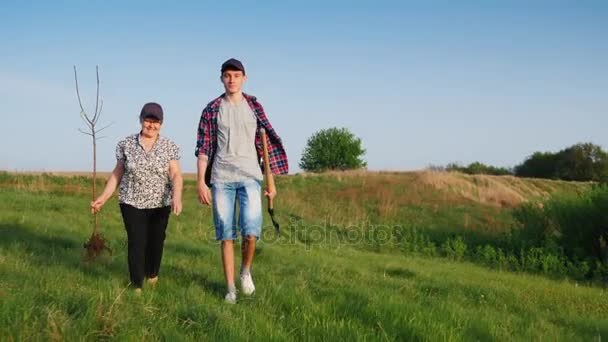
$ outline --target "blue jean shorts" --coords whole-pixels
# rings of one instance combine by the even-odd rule
[[[254,235],[258,240],[261,236],[262,222],[262,212],[261,181],[253,179],[249,180],[237,182],[215,183],[211,186],[213,211],[216,234],[216,240],[233,240],[237,239],[237,227],[236,208],[237,202],[239,207],[239,215],[238,224],[242,236]]]

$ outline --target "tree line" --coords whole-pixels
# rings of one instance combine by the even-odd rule
[[[598,181],[605,182],[608,178],[608,154],[598,145],[589,142],[576,144],[556,152],[535,152],[526,158],[522,163],[510,168],[487,165],[478,161],[465,165],[457,163],[450,163],[445,166],[429,166],[431,170],[448,171],[455,171],[470,174],[511,175],[522,177],[557,179],[572,181]],[[304,171],[319,172],[330,170],[348,170],[366,168],[366,163],[363,159],[366,150],[362,147],[362,141],[346,128],[331,128],[321,130],[313,134],[308,140],[300,161],[299,165]]]
[[[571,181],[589,181],[606,182],[608,175],[608,154],[598,145],[588,142],[586,143],[578,143],[557,152],[535,152],[529,156],[521,163],[512,168],[497,167],[477,162],[464,166],[454,163],[450,163],[443,169],[447,171],[456,171],[471,174],[510,175],[521,177],[556,179]]]

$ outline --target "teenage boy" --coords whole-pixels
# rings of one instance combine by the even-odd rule
[[[255,290],[251,272],[251,267],[255,251],[256,241],[261,237],[262,221],[262,208],[261,193],[263,150],[260,130],[264,128],[267,134],[270,169],[275,174],[288,174],[288,161],[281,139],[269,123],[263,108],[255,97],[242,92],[242,88],[247,79],[243,64],[235,59],[229,59],[221,65],[221,79],[225,92],[208,104],[202,112],[198,128],[197,143],[195,153],[197,157],[197,185],[199,201],[204,205],[212,205],[216,239],[221,242],[222,261],[227,290],[225,301],[232,304],[236,303],[236,290],[234,276],[234,242],[237,238],[236,203],[239,207],[238,224],[242,238],[241,250],[242,260],[240,271],[241,292],[246,295],[251,295]],[[264,195],[272,199],[276,196],[276,191],[270,192],[265,190]]]

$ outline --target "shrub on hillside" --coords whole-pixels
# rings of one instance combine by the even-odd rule
[[[520,228],[514,231],[517,240],[521,241],[523,249],[531,245],[553,250],[556,254],[562,253],[568,260],[576,262],[584,261],[592,265],[608,265],[608,186],[596,186],[590,191],[580,194],[571,194],[554,196],[541,205],[527,204],[514,211],[515,219],[520,224]],[[550,264],[554,261],[545,261]],[[544,265],[543,267],[554,267]]]
[[[441,250],[445,256],[451,259],[455,260],[459,260],[463,259],[467,251],[467,245],[464,240],[461,236],[456,236],[458,237],[450,238],[444,242],[441,246]]]
[[[608,177],[608,155],[600,146],[589,143],[579,143],[555,153],[547,152],[536,152],[530,156],[521,164],[515,167],[515,175],[522,177],[547,178],[552,179],[560,179],[574,181],[602,181]]]
[[[303,170],[316,172],[330,170],[344,170],[357,169],[365,167],[367,163],[361,158],[365,153],[365,149],[363,149],[361,140],[345,128],[331,128],[319,131],[312,135],[308,140],[299,165]]]
[[[497,167],[489,165],[484,164],[479,162],[474,162],[466,166],[462,166],[457,163],[452,163],[448,164],[445,168],[446,171],[455,171],[473,175],[475,174],[498,175],[511,175],[512,171],[506,168],[502,167]]]
[[[411,255],[435,256],[437,255],[437,247],[434,242],[430,239],[429,235],[413,227],[396,226],[393,231],[394,240],[403,253],[408,255],[413,254]]]
[[[608,154],[603,151],[601,147],[590,143],[577,144],[563,150],[558,153],[557,172],[560,179],[576,181],[601,181],[608,173]]]
[[[554,179],[558,178],[557,171],[557,155],[550,152],[535,152],[530,156],[521,164],[516,166],[514,169],[516,176],[523,177],[539,178]]]

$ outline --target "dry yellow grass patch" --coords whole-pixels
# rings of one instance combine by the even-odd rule
[[[431,186],[439,190],[452,192],[470,200],[487,205],[502,207],[514,207],[532,198],[540,198],[548,196],[551,192],[546,189],[537,186],[532,182],[523,180],[513,176],[468,175],[459,173],[451,172],[426,171],[418,173],[418,181],[424,185]]]

